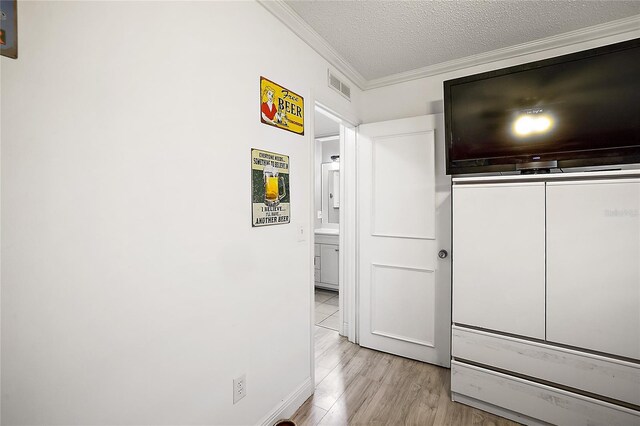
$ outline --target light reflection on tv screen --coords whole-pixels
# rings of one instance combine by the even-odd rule
[[[539,155],[544,159],[569,159],[581,152],[635,146],[640,146],[640,47],[600,55],[460,84],[453,84],[450,89],[451,114],[450,119],[452,140],[449,154],[451,162],[493,158],[495,164],[513,157]]]

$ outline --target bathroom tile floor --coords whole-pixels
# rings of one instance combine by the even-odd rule
[[[315,288],[315,325],[337,331],[339,327],[339,318],[338,293],[333,291],[326,290]]]

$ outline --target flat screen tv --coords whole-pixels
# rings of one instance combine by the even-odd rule
[[[547,172],[550,168],[562,168],[619,164],[640,163],[640,38],[624,42],[535,62],[451,80],[444,82],[444,100],[447,153],[447,174],[457,174],[522,170]]]

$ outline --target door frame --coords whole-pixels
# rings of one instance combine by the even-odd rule
[[[346,336],[351,343],[358,343],[357,280],[357,188],[356,180],[357,172],[357,151],[356,147],[358,126],[342,119],[340,130],[340,147],[341,175],[340,184],[341,200],[339,245],[340,249],[339,256],[339,265],[343,266],[339,269],[339,287],[343,295],[339,297],[340,301],[340,334]]]
[[[313,262],[315,241],[315,175],[313,171],[315,167],[315,112],[317,107],[340,122],[340,151],[341,173],[340,184],[341,202],[339,232],[339,316],[340,320],[339,333],[347,337],[350,342],[357,343],[356,280],[357,263],[356,252],[357,237],[356,232],[356,169],[357,165],[356,152],[356,136],[358,121],[355,117],[338,112],[327,103],[315,97],[312,92],[310,99],[314,114],[310,114],[312,118],[306,120],[311,124],[308,138],[309,148],[308,165],[311,177],[309,184],[310,192],[309,199],[310,215],[308,219],[309,227],[308,246],[310,263],[309,274],[310,302],[310,372],[312,383],[315,383],[315,300],[314,296],[315,284]]]
[[[357,319],[355,296],[356,277],[355,273],[357,268],[356,259],[356,207],[357,203],[356,196],[356,136],[357,126],[352,120],[317,100],[314,103],[314,115],[317,108],[325,115],[337,121],[340,127],[339,135],[340,145],[340,188],[341,206],[339,214],[339,271],[338,275],[339,287],[339,334],[345,336],[352,342],[356,342],[357,327],[355,327]],[[312,164],[315,166],[315,151],[314,149]],[[315,143],[315,123],[312,137]],[[316,214],[313,206],[312,215]]]

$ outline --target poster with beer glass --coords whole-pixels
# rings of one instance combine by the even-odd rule
[[[256,149],[251,149],[252,211],[252,226],[256,227],[280,224],[290,223],[289,161],[289,156]]]

